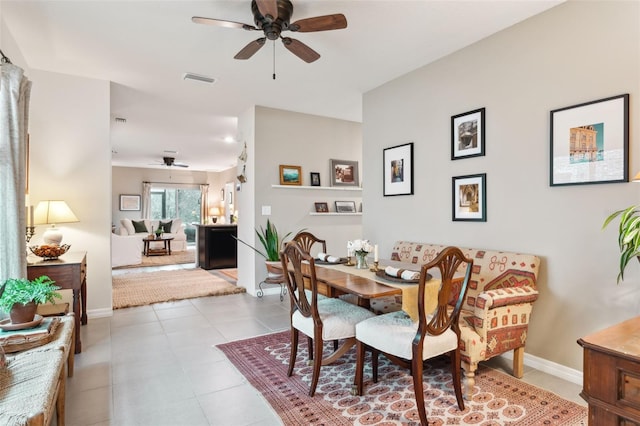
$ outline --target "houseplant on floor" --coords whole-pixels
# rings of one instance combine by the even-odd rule
[[[274,263],[277,265],[280,260],[279,252],[282,248],[285,239],[291,235],[291,231],[283,236],[281,236],[278,232],[275,225],[268,219],[267,221],[266,228],[261,227],[255,230],[264,250],[263,252],[238,238],[236,238],[238,241],[246,245],[265,258],[266,262],[267,270],[269,274],[275,273],[281,275],[278,268],[276,273],[271,267]]]
[[[61,297],[57,291],[61,288],[53,284],[56,283],[48,277],[43,275],[32,280],[24,278],[10,278],[5,281],[0,289],[0,307],[4,312],[9,313],[12,324],[22,324],[30,322],[34,320],[38,304],[51,303],[55,303],[55,299],[60,299]]]
[[[615,212],[607,217],[602,227],[603,229],[613,220],[619,216],[620,220],[618,234],[618,243],[620,250],[619,273],[617,279],[618,284],[624,277],[624,272],[630,260],[634,258],[640,259],[640,230],[640,206],[635,205]]]

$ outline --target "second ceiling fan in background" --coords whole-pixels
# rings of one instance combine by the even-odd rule
[[[242,29],[250,31],[262,31],[264,36],[249,43],[235,55],[234,59],[249,59],[265,44],[266,40],[276,40],[280,38],[287,49],[305,62],[310,63],[320,58],[319,54],[301,41],[280,35],[282,31],[303,32],[314,32],[341,29],[347,28],[347,20],[343,14],[336,14],[313,17],[290,22],[293,11],[293,4],[288,0],[252,0],[251,7],[254,17],[255,26],[243,23],[225,20],[193,16],[192,21],[195,23]]]

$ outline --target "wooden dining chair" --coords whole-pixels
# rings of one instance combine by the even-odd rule
[[[377,383],[378,353],[382,353],[393,362],[410,369],[412,374],[417,407],[421,424],[428,425],[424,400],[423,377],[423,364],[425,360],[444,354],[450,354],[453,384],[459,409],[464,411],[464,404],[461,387],[460,329],[458,323],[461,307],[466,294],[474,260],[465,257],[461,250],[456,247],[447,247],[432,261],[422,266],[419,280],[418,307],[419,319],[415,323],[402,311],[380,315],[356,324],[356,336],[357,344],[356,355],[355,392],[362,396],[363,386],[363,374],[365,350],[372,350],[373,381]],[[439,268],[442,283],[438,293],[437,307],[433,313],[425,312],[425,285],[428,269]],[[463,280],[454,279],[459,266],[466,262],[466,272]]]
[[[327,254],[326,240],[319,239],[311,233],[306,231],[301,231],[292,238],[292,240],[297,242],[303,250],[307,253],[311,253],[311,249],[316,243],[321,245],[321,250],[318,251]]]
[[[287,243],[280,255],[285,278],[291,303],[290,316],[291,345],[288,372],[288,376],[292,375],[296,360],[298,347],[299,332],[313,339],[313,349],[309,356],[313,355],[313,370],[309,393],[310,397],[314,395],[318,381],[321,366],[332,363],[346,353],[355,343],[355,326],[359,322],[375,316],[372,312],[345,302],[337,298],[318,298],[316,274],[314,258],[304,251],[297,242],[293,241]],[[342,345],[327,357],[323,357],[324,341],[342,340]],[[310,287],[310,298],[305,290],[305,279],[307,279]]]

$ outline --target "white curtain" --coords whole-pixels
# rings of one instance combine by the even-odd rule
[[[26,247],[25,234],[26,220],[25,199],[26,177],[26,153],[29,103],[31,83],[24,75],[24,71],[19,67],[9,63],[2,63],[0,67],[1,72],[0,87],[0,244],[0,285],[8,278],[26,278]]]
[[[152,184],[149,182],[143,182],[142,210],[142,219],[151,219],[151,194]]]
[[[208,192],[209,184],[202,184],[198,186],[200,186],[201,196],[201,210],[200,219],[201,217],[200,223],[204,224],[208,223]]]

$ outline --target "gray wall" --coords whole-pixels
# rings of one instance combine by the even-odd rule
[[[601,232],[602,223],[610,212],[638,202],[640,186],[634,183],[549,187],[550,110],[621,94],[630,93],[630,173],[632,177],[640,168],[636,153],[640,147],[638,120],[640,92],[640,2],[568,2],[418,70],[364,94],[363,130],[365,175],[363,235],[381,244],[381,253],[388,253],[394,241],[400,239],[532,253],[543,258],[539,278],[540,299],[535,303],[526,350],[528,354],[581,370],[581,350],[575,342],[579,337],[638,314],[640,307],[640,265],[632,264],[622,285],[616,285],[618,253],[615,227]],[[415,196],[382,197],[382,149],[410,141],[415,143]],[[450,116],[482,107],[486,108],[486,156],[450,161]],[[487,223],[451,222],[452,176],[487,173]]]

